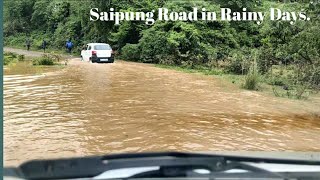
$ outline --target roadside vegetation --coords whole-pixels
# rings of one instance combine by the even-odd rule
[[[4,65],[8,65],[19,62],[24,61],[25,59],[24,55],[19,55],[14,53],[8,52],[4,52],[4,59],[3,63]]]
[[[34,58],[32,61],[32,64],[36,66],[42,65],[47,66],[49,66],[61,64],[60,62],[62,58],[61,55],[54,54],[50,53],[52,54],[45,54],[42,56],[38,58]]]
[[[42,39],[46,39],[48,43],[48,48],[63,50],[66,40],[71,38],[75,45],[74,52],[80,52],[82,46],[89,42],[108,42],[119,52],[121,58],[125,60],[147,63],[154,63],[161,67],[171,68],[188,72],[201,72],[208,75],[221,75],[225,76],[240,87],[251,90],[259,90],[270,89],[275,96],[302,99],[306,98],[311,94],[317,93],[320,89],[320,35],[319,31],[320,23],[320,3],[316,1],[312,3],[308,1],[272,1],[238,0],[224,1],[220,0],[210,1],[201,0],[197,1],[175,1],[163,0],[159,1],[141,0],[134,0],[129,2],[124,0],[107,2],[99,0],[83,1],[79,4],[77,1],[43,0],[4,1],[4,39],[5,46],[23,47],[27,38],[32,39],[32,49],[41,50]],[[220,21],[210,22],[162,22],[158,21],[152,26],[145,25],[144,22],[122,22],[120,26],[114,26],[113,22],[89,22],[88,17],[89,7],[96,7],[107,10],[112,7],[118,10],[129,11],[148,11],[162,7],[177,11],[189,11],[194,7],[206,7],[206,10],[219,12],[220,7],[229,7],[240,12],[244,6],[249,11],[268,11],[271,7],[292,12],[306,11],[311,20],[303,22],[299,21],[292,25],[288,22],[282,21],[269,21],[267,17],[260,26],[253,22],[225,22]],[[43,57],[41,61],[36,59],[35,64],[51,64],[47,57]]]
[[[260,77],[256,64],[252,65],[245,77],[244,82],[242,86],[244,89],[253,90],[259,90]]]
[[[25,56],[10,52],[4,52],[4,64],[5,66],[15,64],[19,62],[30,61],[32,62],[32,65],[37,66],[42,66],[40,65],[47,66],[57,65],[61,64],[62,57],[60,55],[52,53],[49,53],[37,58],[34,58],[30,60],[25,60]]]
[[[56,64],[55,63],[53,59],[45,55],[39,58],[36,58],[32,60],[32,64],[35,65],[49,65],[47,66],[52,65]]]

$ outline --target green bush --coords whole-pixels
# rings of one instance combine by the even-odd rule
[[[43,65],[48,65],[46,66],[54,65],[56,64],[54,59],[51,57],[47,55],[43,55],[43,56],[39,58],[33,59],[32,64],[36,66]]]
[[[35,39],[33,39],[33,42],[32,47],[33,47],[39,50],[40,49],[42,49],[42,44],[43,40],[39,38]]]
[[[25,56],[23,55],[18,55],[17,59],[19,60],[17,61],[24,61],[25,60]]]
[[[10,36],[4,37],[4,45],[6,46],[21,47],[25,47],[26,43],[26,39],[27,39],[25,34],[21,33],[17,33],[19,34],[15,34],[14,36]]]
[[[4,57],[3,61],[4,59],[3,63],[4,65],[8,65],[14,62],[16,62],[16,59],[10,56],[4,56]]]
[[[57,62],[60,62],[58,61],[62,60],[62,58],[61,54],[58,54],[54,52],[50,52],[49,54],[46,54],[47,57]]]
[[[288,79],[282,76],[278,75],[273,75],[275,76],[269,77],[264,78],[266,79],[266,83],[270,85],[280,86],[284,86],[289,84]]]
[[[259,89],[260,77],[259,73],[258,72],[256,64],[252,65],[247,75],[246,75],[244,84],[241,86],[245,89],[250,90],[257,90]]]
[[[164,65],[176,65],[176,59],[174,55],[166,55],[168,56],[160,55],[156,55],[156,59],[160,60],[159,61],[158,63]]]
[[[143,33],[143,37],[141,38],[139,42],[140,52],[140,57],[142,62],[148,62],[166,64],[167,61],[170,62],[175,60],[176,58],[170,52],[168,45],[167,38],[165,38],[169,35],[161,30],[162,26],[160,23],[159,25],[155,25],[151,28],[147,30]]]
[[[4,56],[8,56],[12,58],[17,58],[18,55],[16,53],[10,52],[4,52]]]
[[[228,62],[226,66],[225,65],[225,69],[228,73],[239,74],[243,74],[241,75],[247,74],[250,68],[250,60],[246,57],[245,57],[243,53],[239,51],[236,51],[229,59],[228,57]]]
[[[12,63],[14,63],[18,61],[20,61],[21,55],[17,55],[16,53],[8,52],[4,52],[3,63],[4,65],[8,65]]]
[[[249,73],[245,78],[245,83],[243,84],[243,88],[250,90],[258,90],[259,80],[259,76],[257,74],[253,73]]]
[[[122,48],[121,53],[121,58],[123,58],[125,60],[129,60],[138,61],[140,58],[140,52],[138,44],[127,44]]]
[[[312,92],[306,85],[291,85],[284,89],[283,87],[275,86],[272,87],[273,92],[275,96],[280,97],[285,97],[293,99],[307,99],[308,97]]]

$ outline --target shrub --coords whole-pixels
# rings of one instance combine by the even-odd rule
[[[19,60],[17,61],[24,61],[25,57],[24,55],[18,55],[17,59]]]
[[[170,65],[173,60],[175,65],[176,57],[171,53],[170,52],[166,36],[167,36],[167,33],[156,29],[156,27],[161,25],[156,25],[145,31],[144,32],[142,37],[139,42],[140,51],[140,55],[141,61],[145,62],[149,62],[158,63],[163,62],[160,64],[166,64],[167,60],[168,61]]]
[[[4,56],[8,56],[13,58],[17,58],[17,54],[12,52],[4,52]]]
[[[230,56],[226,59],[226,63],[224,67],[225,71],[229,73],[238,74],[243,74],[241,75],[247,74],[250,68],[251,63],[252,64],[251,60],[252,58],[251,56],[253,51],[247,48],[240,48],[242,49],[232,51],[230,54]]]
[[[175,65],[176,63],[176,57],[175,59],[174,55],[169,55],[165,56],[161,55],[156,55],[156,59],[159,59],[159,64],[168,65]]]
[[[32,64],[36,66],[39,65],[55,65],[55,62],[53,58],[47,55],[43,55],[43,56],[39,58],[33,59]]]
[[[225,69],[228,73],[239,74],[247,74],[250,68],[250,61],[245,59],[242,57],[237,56],[235,57],[230,57],[229,60],[228,64],[226,65]]]
[[[275,64],[276,64],[275,59],[275,53],[273,49],[271,48],[266,48],[264,47],[259,50],[258,57],[257,65],[259,69],[259,72],[261,72],[261,74],[264,74],[268,72],[274,63]]]
[[[255,64],[251,66],[249,71],[245,78],[245,81],[243,85],[242,84],[243,88],[250,90],[257,90],[259,89],[260,77],[259,73],[258,72],[256,63],[253,63]]]
[[[4,65],[8,65],[10,64],[18,61],[20,56],[22,55],[18,55],[14,53],[10,52],[4,52],[3,63]]]
[[[121,53],[121,58],[123,58],[125,60],[131,60],[138,61],[140,58],[140,52],[138,44],[127,44],[122,48]]]
[[[308,97],[311,93],[311,91],[307,89],[307,86],[303,85],[293,85],[286,87],[286,89],[282,88],[284,87],[279,87],[273,86],[272,89],[275,96],[280,97],[285,97],[293,99],[307,99]]]
[[[190,60],[186,60],[188,61],[182,61],[181,63],[181,67],[188,68],[194,68],[194,62]]]
[[[4,37],[4,45],[7,46],[21,47],[25,47],[26,39],[27,39],[25,34],[19,33],[14,36],[12,36]]]
[[[285,86],[289,84],[288,79],[282,76],[278,75],[274,75],[274,76],[266,78],[266,80],[267,84],[271,85],[280,86]]]
[[[54,52],[50,52],[52,53],[47,54],[48,57],[53,60],[59,62],[61,59],[62,61],[62,57],[61,54],[58,54]]]
[[[8,64],[12,63],[16,61],[16,59],[11,57],[12,56],[4,56],[4,57],[3,61],[4,59],[3,64],[6,65],[10,65]]]

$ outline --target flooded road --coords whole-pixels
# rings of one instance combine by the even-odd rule
[[[233,151],[245,150],[264,151],[320,151],[320,100],[301,101],[278,98],[261,93],[243,90],[234,85],[214,77],[197,74],[189,74],[155,67],[150,65],[118,61],[113,64],[92,64],[73,59],[66,68],[50,70],[45,69],[42,73],[22,70],[18,72],[11,68],[5,69],[4,84],[4,161],[5,165],[16,165],[27,160],[39,158],[51,158],[129,152],[154,151],[220,151],[224,150]]]

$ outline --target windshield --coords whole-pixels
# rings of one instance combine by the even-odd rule
[[[114,1],[88,0],[84,1],[38,0],[4,0],[3,5],[3,96],[3,114],[4,166],[9,167],[18,167],[27,161],[81,157],[85,157],[133,153],[137,157],[142,153],[166,152],[222,154],[226,152],[232,152],[236,155],[246,155],[253,156],[253,152],[296,152],[292,157],[297,157],[299,152],[320,152],[320,1],[238,0],[174,0],[130,0]],[[108,165],[109,159],[100,163]]]
[[[111,50],[111,49],[110,45],[95,45],[94,48],[94,50]]]

